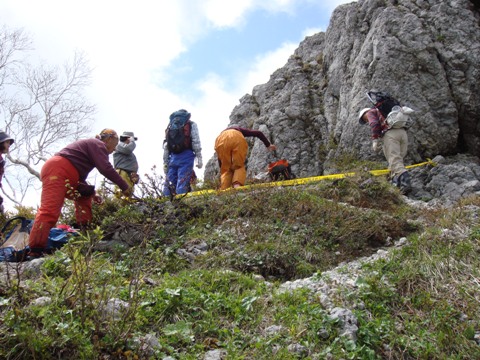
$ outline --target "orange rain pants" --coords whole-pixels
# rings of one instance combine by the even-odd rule
[[[60,217],[65,198],[74,200],[75,206],[75,214],[78,225],[84,225],[92,220],[92,202],[93,196],[85,197],[76,195],[74,190],[77,186],[79,181],[79,176],[78,172],[71,162],[65,158],[60,156],[54,156],[47,160],[43,166],[40,175],[42,183],[41,202],[40,207],[37,212],[32,229],[29,236],[29,246],[32,252],[40,252],[47,247],[50,229],[53,228]]]
[[[246,175],[245,162],[248,150],[248,144],[241,132],[233,129],[228,129],[223,131],[222,131],[215,141],[215,150],[217,154],[220,165],[221,179],[221,185],[220,189],[223,190],[230,188],[234,184],[245,185]]]

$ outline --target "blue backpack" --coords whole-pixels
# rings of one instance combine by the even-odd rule
[[[186,111],[186,110],[182,109],[175,112],[170,115],[170,121],[168,126],[166,130],[166,140],[168,152],[177,154],[182,152],[187,149],[191,149],[191,124],[190,120],[191,114]]]

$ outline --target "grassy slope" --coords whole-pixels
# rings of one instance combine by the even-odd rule
[[[119,209],[112,199],[96,213],[101,228],[71,242],[44,262],[40,274],[25,271],[18,282],[13,276],[0,290],[0,357],[14,359],[43,358],[127,359],[172,356],[179,359],[197,359],[211,349],[222,349],[227,359],[364,358],[434,359],[453,358],[480,358],[480,348],[473,339],[479,329],[479,250],[480,228],[477,218],[471,215],[480,201],[471,199],[450,210],[416,210],[406,205],[396,191],[384,180],[362,176],[304,187],[253,190],[196,198],[186,198],[172,203],[164,200],[147,199],[142,203]],[[357,286],[352,290],[339,284],[334,304],[353,310],[360,322],[357,343],[339,336],[339,324],[332,320],[315,295],[305,289],[284,293],[276,291],[283,282],[321,274],[339,264],[375,252],[389,237],[395,240],[403,236],[409,237],[408,245],[390,251],[390,257],[364,266]],[[94,251],[99,239],[113,237],[127,240],[133,246],[126,250],[120,247],[107,252]],[[105,310],[105,304],[112,298],[121,299],[127,304],[119,320]],[[160,344],[154,354],[142,347],[146,334],[153,334]],[[51,298],[46,304],[32,306],[32,300],[44,296]],[[303,351],[295,353],[288,349],[293,344],[303,345]],[[272,333],[265,330],[274,325],[280,329]]]

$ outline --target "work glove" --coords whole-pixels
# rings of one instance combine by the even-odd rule
[[[375,153],[379,153],[382,149],[382,144],[380,140],[378,139],[374,139],[372,142],[372,148]]]
[[[197,157],[197,163],[196,167],[199,169],[201,169],[203,166],[203,161],[201,157],[199,157],[201,158]]]

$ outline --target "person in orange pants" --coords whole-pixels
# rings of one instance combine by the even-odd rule
[[[215,142],[215,150],[217,154],[221,176],[221,184],[220,189],[225,190],[233,186],[234,188],[245,185],[246,175],[245,162],[248,150],[248,145],[245,137],[254,137],[259,138],[270,152],[276,150],[276,146],[270,143],[264,134],[260,131],[248,129],[233,125],[220,133]]]
[[[105,129],[94,138],[79,140],[65,147],[45,162],[40,174],[42,183],[41,204],[37,212],[32,229],[29,236],[29,257],[39,257],[46,250],[50,229],[54,227],[60,216],[65,198],[74,200],[77,225],[82,226],[87,225],[92,219],[92,201],[101,202],[101,198],[95,194],[94,188],[82,186],[91,170],[95,168],[108,179],[118,185],[125,195],[129,196],[131,191],[130,187],[115,170],[109,161],[109,156],[115,149],[119,141],[117,133],[110,129]]]

